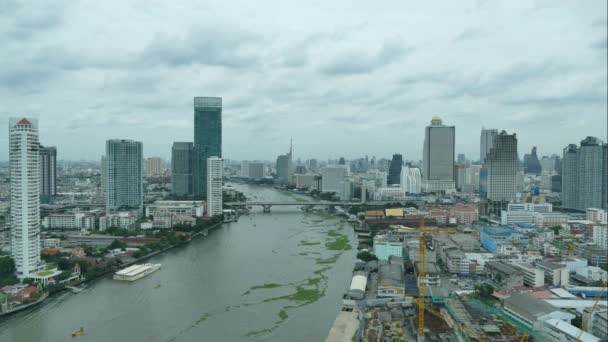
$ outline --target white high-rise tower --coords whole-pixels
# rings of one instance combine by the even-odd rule
[[[208,216],[222,215],[223,211],[222,184],[223,172],[223,159],[214,156],[207,159],[207,202]]]
[[[18,277],[23,278],[36,271],[40,264],[40,166],[38,124],[37,119],[27,118],[10,118],[9,123],[10,192],[11,206],[10,216],[12,256],[14,260]]]

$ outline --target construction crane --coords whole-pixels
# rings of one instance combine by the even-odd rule
[[[425,336],[424,331],[425,325],[425,321],[424,317],[425,313],[425,261],[426,249],[425,226],[425,217],[423,216],[421,220],[420,234],[419,241],[419,272],[418,276],[419,280],[418,315],[418,341],[424,341]]]
[[[583,316],[581,324],[581,330],[576,338],[576,341],[579,342],[582,335],[584,331],[587,331],[588,327],[588,321],[593,315],[593,313],[600,300],[601,299],[606,288],[605,287],[600,290],[596,296],[593,304],[590,308],[590,313],[586,318],[583,312]]]

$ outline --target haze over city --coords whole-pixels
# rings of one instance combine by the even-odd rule
[[[193,96],[221,96],[223,100],[224,157],[232,159],[273,159],[288,149],[290,137],[294,139],[296,157],[309,158],[380,156],[402,153],[405,159],[421,159],[424,129],[433,115],[441,116],[445,124],[456,126],[456,151],[478,159],[480,127],[503,129],[517,134],[520,157],[536,145],[541,155],[559,154],[568,143],[577,143],[587,135],[606,140],[607,84],[606,1],[559,2],[545,1],[403,3],[399,1],[375,3],[341,1],[308,3],[265,2],[263,6],[248,1],[179,3],[105,1],[101,3],[38,3],[34,6],[17,1],[0,4],[0,42],[2,46],[0,78],[0,124],[6,128],[9,116],[31,116],[39,118],[42,143],[59,147],[58,159],[100,160],[106,138],[127,138],[144,141],[144,155],[169,158],[171,141],[191,141],[193,122]],[[0,149],[0,160],[8,160],[8,148]],[[1,134],[0,145],[8,145],[8,135]]]

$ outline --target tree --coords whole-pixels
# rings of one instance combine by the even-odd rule
[[[367,251],[362,251],[357,254],[357,258],[363,261],[368,262],[374,260],[378,260],[377,257],[373,254]]]
[[[15,264],[13,259],[9,255],[4,257],[0,257],[0,286],[12,285],[18,282],[18,281],[15,275]]]
[[[66,258],[62,258],[57,261],[58,269],[63,271],[68,270],[69,270],[73,267],[75,263],[73,261]]]
[[[127,248],[127,244],[123,241],[121,241],[117,239],[115,239],[108,247],[108,249],[112,250],[113,249],[121,249],[123,250]]]
[[[475,285],[475,293],[482,299],[491,299],[494,292],[494,287],[488,283],[485,283],[481,284]]]
[[[559,226],[553,226],[549,228],[552,230],[553,230],[555,235],[559,235],[559,231],[563,228],[562,227],[558,225]]]

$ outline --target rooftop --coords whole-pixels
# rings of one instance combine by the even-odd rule
[[[536,321],[539,317],[558,310],[559,309],[543,300],[538,299],[526,293],[521,293],[509,297],[504,300],[506,306],[508,304],[511,308],[517,311],[517,313],[525,317],[531,321]]]
[[[500,272],[507,274],[521,274],[521,271],[510,265],[503,262],[497,261],[490,261],[485,264],[487,269],[488,267],[493,268],[499,271]]]

